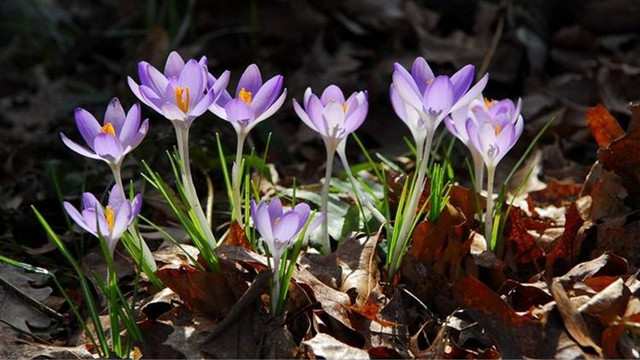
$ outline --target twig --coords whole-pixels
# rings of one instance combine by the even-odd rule
[[[484,57],[478,72],[476,72],[476,81],[480,79],[487,71],[491,61],[494,56],[500,41],[504,28],[505,18],[503,14],[499,19],[496,30],[493,37],[489,48]]]

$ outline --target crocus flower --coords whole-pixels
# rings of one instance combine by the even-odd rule
[[[305,124],[320,134],[328,149],[336,149],[339,143],[351,133],[361,126],[365,119],[368,111],[368,95],[366,91],[354,92],[346,100],[340,88],[335,85],[330,85],[323,92],[320,98],[313,94],[311,88],[307,88],[305,92],[302,107],[294,98],[293,105],[296,113]]]
[[[470,88],[474,76],[475,70],[472,65],[467,65],[450,77],[446,76],[435,76],[433,72],[424,58],[418,57],[414,62],[410,73],[399,63],[394,63],[393,82],[390,89],[390,94],[392,105],[396,113],[408,126],[417,143],[423,141],[428,134],[434,132],[445,117],[452,111],[464,106],[479,95],[485,87],[488,80],[488,75],[484,76],[477,84]]]
[[[368,95],[366,91],[354,92],[346,100],[340,88],[334,85],[330,85],[323,92],[320,98],[313,94],[311,88],[307,88],[304,95],[303,103],[304,109],[294,98],[293,105],[296,113],[305,124],[320,134],[324,141],[327,153],[327,162],[325,172],[325,179],[321,196],[321,211],[327,215],[324,219],[322,229],[322,251],[326,253],[330,252],[330,242],[328,230],[328,198],[333,162],[336,150],[344,151],[346,137],[363,124],[368,111]]]
[[[224,120],[230,122],[238,134],[246,134],[259,123],[273,115],[283,105],[287,92],[285,88],[283,91],[283,78],[280,74],[275,76],[263,83],[261,73],[257,65],[251,64],[244,72],[241,77],[237,86],[234,98],[225,90],[222,91],[218,100],[209,107],[214,114]]]
[[[122,106],[117,98],[113,98],[109,104],[105,113],[102,126],[91,113],[81,108],[76,109],[74,115],[76,125],[87,146],[81,146],[60,133],[61,138],[65,145],[77,153],[86,157],[103,160],[113,168],[119,168],[125,155],[137,147],[148,132],[148,118],[141,123],[141,110],[139,104],[134,104],[126,115]]]
[[[242,226],[241,203],[241,165],[244,143],[247,135],[257,124],[273,115],[282,105],[286,97],[287,92],[283,87],[283,77],[279,75],[273,77],[264,83],[263,82],[261,73],[257,65],[252,64],[245,70],[240,79],[233,99],[227,91],[223,90],[218,100],[210,106],[210,110],[217,116],[231,123],[237,134],[237,141],[236,158],[232,170],[232,203],[233,207],[232,218]]]
[[[273,259],[273,278],[271,292],[271,299],[272,313],[277,316],[278,310],[278,302],[281,297],[281,285],[283,280],[279,276],[282,257],[288,247],[294,243],[309,220],[310,214],[310,209],[308,205],[304,203],[300,203],[285,212],[280,201],[277,197],[269,203],[263,201],[257,205],[252,199],[251,206],[251,216],[256,227],[268,249],[270,254]],[[312,232],[319,224],[322,220],[323,216],[319,214],[306,228],[307,233]],[[283,288],[285,297],[288,288]],[[295,263],[297,259],[293,258],[289,260]]]
[[[523,130],[523,119],[520,113],[521,101],[519,100],[516,106],[510,99],[505,99],[500,101],[488,101],[478,104],[470,109],[472,115],[466,119],[465,126],[469,139],[470,144],[480,153],[487,167],[487,168],[496,167],[499,162],[514,145],[521,135]]]
[[[119,186],[114,185],[109,195],[108,205],[103,207],[95,196],[91,193],[87,192],[82,195],[82,211],[80,212],[72,205],[68,202],[64,202],[64,208],[69,215],[77,225],[94,236],[98,237],[101,235],[105,239],[112,254],[118,241],[122,235],[135,219],[140,211],[142,204],[142,194],[137,194],[132,201],[126,199],[122,190]]]
[[[404,247],[409,238],[411,226],[415,218],[420,196],[424,187],[426,169],[429,159],[432,141],[436,130],[445,117],[453,111],[465,106],[480,94],[488,82],[488,75],[483,76],[481,80],[472,87],[475,70],[472,65],[467,65],[450,77],[446,76],[435,76],[433,72],[424,58],[418,57],[414,61],[410,72],[398,63],[394,63],[393,81],[390,87],[390,96],[392,105],[397,115],[409,128],[416,143],[418,167],[415,185],[411,188],[400,227],[397,244],[390,252],[388,260],[390,278],[394,276],[397,269],[400,265],[400,258],[403,254]]]
[[[207,60],[204,56],[198,61],[191,59],[186,62],[177,52],[170,52],[165,65],[164,74],[145,61],[139,62],[138,71],[140,82],[140,86],[129,76],[128,83],[133,93],[144,103],[173,122],[181,123],[188,127],[195,118],[203,114],[220,95],[228,82],[230,72],[226,71],[217,79],[210,76],[207,67]]]
[[[523,120],[520,114],[521,100],[516,105],[510,100],[506,99],[499,101],[489,101],[478,104],[469,110],[474,115],[466,119],[466,130],[470,143],[482,157],[487,169],[487,205],[485,219],[485,239],[490,249],[495,250],[495,243],[492,238],[493,226],[493,193],[495,170],[499,162],[514,145],[521,135],[523,130]]]
[[[466,128],[466,121],[470,118],[475,119],[472,109],[478,106],[483,106],[485,101],[481,95],[479,97],[471,101],[468,105],[451,112],[450,116],[447,116],[444,120],[445,125],[450,133],[460,140],[469,150],[471,152],[474,168],[475,190],[481,193],[484,173],[484,165],[482,156],[470,142],[469,139]]]
[[[279,198],[275,198],[268,203],[263,201],[256,205],[255,201],[251,201],[251,215],[255,226],[268,248],[271,255],[275,261],[280,259],[285,251],[299,235],[310,217],[310,207],[304,203],[299,203],[292,209],[285,211]],[[316,217],[308,227],[307,232],[311,232],[319,225],[322,215]]]

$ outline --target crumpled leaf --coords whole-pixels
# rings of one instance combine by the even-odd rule
[[[617,121],[607,110],[602,104],[597,105],[597,106],[589,108],[586,113],[587,123],[596,141],[601,148],[603,148],[607,146],[617,139],[625,135],[625,131],[621,127]]]
[[[570,300],[561,282],[554,280],[551,286],[551,293],[556,301],[557,307],[562,317],[565,327],[574,340],[583,347],[591,348],[596,351],[600,358],[602,355],[602,349],[594,342],[589,333],[586,322],[578,310],[574,306]]]
[[[247,238],[244,230],[237,221],[233,221],[230,226],[229,230],[229,234],[225,240],[223,244],[229,246],[234,246],[243,247],[248,249],[252,249],[252,245]]]
[[[40,311],[33,305],[7,287],[2,283],[0,283],[0,319],[5,322],[26,333],[31,333],[30,327],[42,329],[47,327],[52,324],[52,319]],[[36,281],[35,277],[11,266],[4,264],[0,264],[0,277],[21,292],[35,301],[42,303],[49,298],[53,290],[49,287],[36,288],[32,284]]]
[[[327,359],[369,359],[370,357],[367,351],[348,345],[339,341],[330,335],[322,333],[319,333],[311,339],[303,342],[314,355],[323,357]]]

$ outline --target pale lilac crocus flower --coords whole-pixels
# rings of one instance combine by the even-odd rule
[[[440,124],[451,112],[463,107],[476,98],[483,90],[488,80],[488,75],[483,76],[475,85],[471,87],[476,69],[471,65],[467,65],[451,76],[435,76],[433,72],[424,58],[418,57],[414,61],[410,72],[398,63],[394,64],[393,81],[390,88],[390,96],[392,105],[397,115],[409,128],[416,143],[418,165],[415,186],[411,189],[399,233],[396,249],[391,249],[390,275],[393,276],[399,263],[399,258],[406,242],[410,236],[409,232],[412,226],[420,196],[424,187],[426,167],[428,163],[432,143],[435,132]]]
[[[328,215],[328,200],[330,181],[335,153],[342,145],[341,151],[344,151],[344,141],[348,135],[361,126],[365,119],[368,111],[368,95],[366,91],[355,92],[345,99],[343,92],[335,85],[330,85],[325,89],[320,97],[314,95],[309,87],[305,92],[302,107],[294,98],[293,103],[294,109],[302,121],[312,129],[320,134],[325,144],[327,155],[327,160],[325,176],[321,199],[321,211]],[[326,253],[331,252],[328,228],[328,216],[325,216],[322,231],[322,251]]]
[[[273,278],[271,296],[272,314],[277,315],[278,300],[280,296],[281,281],[278,275],[280,271],[280,265],[285,252],[295,241],[301,234],[311,215],[310,207],[304,203],[299,203],[289,210],[284,210],[279,198],[275,198],[268,203],[264,200],[257,205],[253,199],[251,202],[251,216],[255,227],[263,239],[273,260]],[[321,214],[315,217],[309,224],[306,229],[306,233],[312,232],[320,223],[324,216]],[[289,259],[295,263],[296,259]]]
[[[470,151],[474,168],[474,185],[476,192],[480,193],[482,190],[482,186],[484,179],[484,163],[481,155],[470,143],[466,128],[466,122],[468,118],[475,119],[474,113],[470,110],[476,107],[484,105],[485,99],[480,95],[479,97],[471,101],[471,103],[466,106],[451,112],[450,116],[446,117],[444,120],[445,125],[449,132],[461,141]]]
[[[140,84],[136,83],[132,78],[128,76],[128,83],[133,93],[144,103],[172,122],[176,133],[179,154],[182,166],[181,173],[187,199],[196,216],[199,226],[203,231],[211,248],[217,244],[198,198],[191,174],[188,142],[190,126],[194,119],[203,114],[218,98],[229,81],[229,74],[227,70],[217,79],[209,74],[207,66],[207,58],[203,56],[199,61],[192,59],[186,61],[175,51],[170,53],[167,59],[163,73],[145,61],[139,62],[138,69]]]
[[[465,125],[470,143],[481,156],[487,169],[487,206],[485,218],[485,241],[493,248],[492,236],[493,224],[493,193],[495,170],[500,161],[515,144],[523,132],[523,119],[520,113],[521,103],[519,99],[516,106],[509,98],[499,101],[488,101],[476,106],[471,109],[473,116],[468,118]]]
[[[231,123],[237,134],[237,142],[236,157],[232,171],[233,209],[233,217],[242,227],[241,204],[241,176],[243,147],[247,135],[256,125],[273,115],[283,105],[287,92],[286,87],[283,91],[283,79],[282,75],[277,75],[263,83],[261,72],[256,64],[251,64],[243,73],[238,83],[234,98],[224,89],[218,100],[209,107],[210,111],[220,118]]]
[[[64,202],[64,207],[66,211],[75,223],[84,230],[96,237],[102,236],[107,243],[109,250],[112,255],[119,239],[122,235],[133,222],[139,213],[142,205],[142,194],[137,194],[132,201],[126,199],[122,190],[119,186],[114,185],[109,195],[108,204],[103,207],[95,196],[91,193],[87,192],[82,195],[82,208],[81,212],[68,202]]]
[[[139,104],[134,104],[126,114],[121,104],[117,98],[113,98],[110,102],[105,113],[102,126],[93,115],[84,109],[78,107],[74,112],[74,118],[78,129],[87,146],[82,146],[71,140],[61,132],[60,137],[65,145],[77,153],[88,158],[102,160],[106,162],[112,170],[116,183],[123,189],[120,171],[121,165],[125,155],[137,147],[148,133],[148,118],[141,123],[141,110]]]

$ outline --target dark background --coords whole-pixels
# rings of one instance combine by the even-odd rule
[[[492,76],[484,95],[490,98],[524,98],[525,132],[511,159],[504,160],[505,172],[547,120],[555,118],[552,128],[542,139],[543,177],[581,182],[597,152],[583,117],[587,108],[601,102],[623,122],[628,121],[627,102],[640,98],[640,0],[493,1],[447,0],[346,0],[342,1],[282,0],[195,1],[161,0],[152,1],[118,0],[77,1],[61,0],[5,0],[0,3],[0,232],[4,245],[36,246],[43,241],[28,206],[35,203],[53,223],[63,224],[55,186],[56,181],[66,199],[75,200],[84,189],[102,192],[111,181],[107,166],[80,157],[63,146],[57,135],[62,131],[73,139],[80,139],[71,116],[74,108],[85,107],[101,121],[106,105],[113,96],[119,97],[126,109],[137,101],[126,85],[126,76],[137,78],[136,64],[143,59],[162,69],[169,50],[177,50],[186,58],[207,55],[211,72],[216,75],[227,69],[232,71],[231,90],[248,64],[258,63],[265,79],[282,73],[290,95],[281,110],[254,130],[248,144],[262,151],[267,134],[274,132],[274,141],[269,157],[284,178],[295,176],[303,183],[316,182],[321,176],[325,153],[318,136],[302,125],[292,110],[291,98],[300,98],[308,85],[317,92],[332,82],[347,92],[368,89],[371,111],[360,133],[368,148],[392,157],[407,152],[402,137],[410,135],[404,124],[394,115],[387,97],[394,61],[409,67],[415,56],[424,56],[436,73],[450,74],[469,62]],[[194,165],[220,183],[214,133],[221,132],[226,150],[234,151],[235,138],[230,125],[208,113],[195,122],[191,137]],[[164,152],[176,143],[170,123],[143,105],[143,116],[151,119],[150,135],[125,163],[124,177],[141,185],[139,160],[144,158],[160,169],[166,166]],[[465,149],[456,149],[454,165],[463,182]],[[353,165],[363,158],[354,146],[350,152]]]

